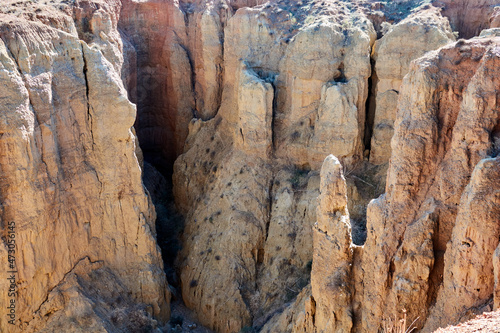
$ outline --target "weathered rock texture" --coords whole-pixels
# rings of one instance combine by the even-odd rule
[[[442,253],[447,250],[446,258],[453,256],[454,248],[446,245],[452,236],[452,231],[460,234],[460,210],[468,211],[465,187],[469,182],[473,188],[475,179],[471,175],[474,167],[494,149],[496,130],[498,126],[498,80],[496,71],[498,60],[498,39],[456,43],[417,61],[403,84],[402,97],[400,101],[395,134],[392,145],[393,154],[387,180],[386,195],[369,206],[369,236],[365,247],[367,254],[377,253],[377,256],[365,256],[364,297],[380,298],[379,303],[374,301],[366,317],[373,320],[381,314],[374,305],[378,303],[381,309],[392,301],[395,307],[406,307],[410,320],[419,317],[422,324],[427,315],[427,307],[434,302],[435,290],[440,282],[443,270]],[[436,309],[426,326],[427,330],[434,328],[433,322],[439,318],[441,324],[455,320],[457,314],[443,313]],[[414,241],[409,236],[415,227],[424,238],[421,242],[415,242],[420,247],[409,252],[405,247],[405,240]],[[471,308],[465,298],[457,298],[452,306]],[[450,259],[445,259],[443,295],[447,282],[446,272],[450,270]],[[392,287],[391,293],[381,292],[388,282]],[[491,257],[475,257],[485,265]],[[468,275],[469,269],[462,267],[462,274]],[[402,244],[395,243],[394,239],[403,239]],[[376,271],[366,269],[370,267],[379,267]],[[413,252],[411,262],[406,256]],[[385,232],[378,226],[385,226]],[[450,66],[454,71],[446,70]]]
[[[368,238],[364,248],[361,264],[364,273],[361,285],[356,287],[356,294],[359,299],[359,328],[373,331],[380,327],[381,318],[390,317],[405,307],[410,321],[419,316],[418,327],[423,327],[429,314],[428,309],[436,302],[437,290],[444,277],[444,285],[439,292],[436,309],[431,311],[424,330],[429,331],[436,327],[436,323],[449,323],[457,319],[456,314],[439,313],[440,300],[447,288],[446,274],[451,268],[454,248],[446,243],[452,239],[452,232],[460,234],[460,221],[466,214],[470,193],[464,188],[477,188],[474,169],[482,159],[493,153],[498,124],[498,42],[498,38],[461,41],[431,53],[413,63],[403,82],[392,144],[393,151],[387,178],[386,194],[368,206]],[[471,308],[466,298],[455,298],[453,307]],[[483,266],[491,266],[491,257],[474,257]],[[462,267],[462,274],[468,275],[469,269]],[[493,287],[492,283],[490,287],[490,298]],[[483,193],[485,199],[490,195]],[[445,250],[447,259],[443,260]],[[475,301],[481,303],[481,297]]]
[[[16,222],[18,300],[17,331],[132,331],[154,329],[169,313],[163,265],[155,239],[155,212],[141,182],[141,174],[158,201],[172,169],[176,204],[186,221],[178,263],[182,298],[204,324],[219,332],[237,332],[249,325],[266,332],[375,332],[405,307],[408,318],[425,331],[463,319],[499,302],[498,183],[499,121],[499,59],[498,16],[492,0],[432,1],[432,5],[418,7],[423,1],[402,0],[384,4],[372,1],[204,0],[78,0],[73,3],[57,2],[51,5],[9,0],[0,4],[0,101],[4,110],[0,117],[0,220],[7,238],[9,222]],[[455,39],[452,28],[465,37],[481,34],[479,38],[443,46]],[[0,251],[2,263],[8,259],[5,239]],[[386,182],[385,194],[368,204]],[[8,280],[0,278],[0,290],[8,291]],[[12,331],[3,320],[0,329]],[[3,293],[1,307],[10,299]],[[368,100],[370,77],[373,95]]]
[[[272,2],[262,7],[240,8],[227,22],[224,32],[224,81],[220,108],[216,117],[208,121],[192,120],[184,154],[174,164],[174,192],[179,209],[187,219],[180,261],[183,297],[187,305],[195,310],[204,324],[220,332],[238,332],[243,326],[262,326],[273,312],[281,310],[284,304],[292,300],[308,282],[313,254],[313,224],[316,220],[316,198],[319,188],[319,169],[326,155],[334,151],[350,168],[363,159],[363,140],[365,117],[365,103],[368,93],[368,78],[371,72],[369,52],[376,35],[372,25],[361,12],[353,12],[343,4]]]
[[[334,156],[330,155],[324,161],[321,171],[321,180],[320,193],[318,200],[317,223],[314,228],[313,235],[314,256],[311,277],[312,294],[316,307],[313,324],[317,332],[350,332],[352,327],[352,309],[350,305],[352,301],[351,283],[352,273],[352,255],[353,255],[349,214],[347,208],[347,193],[345,180],[340,162]]]
[[[461,198],[477,163],[488,155],[494,139],[478,131],[495,132],[494,98],[478,98],[496,90],[494,67],[487,59],[494,58],[496,39],[487,38],[453,44],[409,64],[415,59],[454,40],[451,27],[467,38],[494,24],[493,6],[487,1],[442,2],[443,16],[432,6],[423,7],[402,22],[393,26],[374,48],[375,60],[372,163],[386,163],[391,155],[388,144],[394,127],[393,150],[387,178],[386,194],[368,205],[368,238],[364,248],[351,247],[347,223],[347,205],[352,205],[360,216],[365,211],[347,201],[338,219],[315,214],[315,198],[320,187],[318,173],[325,156],[333,152],[345,166],[346,176],[366,163],[364,142],[370,142],[365,106],[368,95],[368,80],[372,72],[370,57],[376,34],[365,13],[370,6],[330,1],[271,1],[259,7],[257,2],[203,1],[182,1],[168,4],[163,29],[172,37],[162,40],[146,26],[126,28],[135,48],[159,57],[146,66],[161,66],[159,79],[166,81],[160,111],[144,106],[146,123],[138,126],[138,131],[148,128],[153,153],[160,150],[167,162],[183,151],[174,166],[174,193],[179,210],[187,218],[179,261],[183,299],[206,326],[221,332],[236,332],[250,324],[263,329],[293,331],[378,331],[384,322],[406,308],[409,321],[419,317],[418,326],[427,329],[459,318],[439,311],[440,297],[447,299],[442,275],[448,270],[445,254],[461,209]],[[157,2],[131,2],[122,10],[132,23],[156,15]],[[344,221],[327,240],[320,237],[322,228],[313,229],[313,223],[323,224]],[[346,192],[354,198],[365,195],[357,182],[347,179]],[[164,125],[157,125],[155,119],[182,119],[163,137]],[[456,307],[470,308],[465,298],[460,298]],[[173,135],[176,145],[175,152],[164,142],[173,142],[167,135]],[[378,184],[357,176],[359,181],[377,188]],[[153,42],[148,46],[139,45],[144,38]],[[396,94],[400,100],[396,118]],[[312,260],[311,287],[308,280]],[[340,252],[330,250],[338,243]],[[401,0],[411,8],[415,3]],[[296,303],[285,309],[295,297]]]
[[[476,36],[484,29],[488,28],[490,25],[490,18],[495,9],[498,4],[498,0],[435,0],[431,2],[436,6],[443,8],[443,15],[449,18],[451,26],[454,31],[458,31],[461,38],[470,38]]]
[[[329,287],[333,273],[327,274],[321,279],[312,279],[313,302],[309,303],[305,294],[300,301],[269,322],[289,331],[311,331],[310,323],[298,319],[313,316],[317,323],[320,307],[332,306],[329,300],[344,297],[344,309],[352,308],[352,315],[339,325],[353,325],[354,331],[373,332],[382,329],[384,321],[399,316],[404,308],[409,322],[417,318],[416,327],[427,333],[438,327],[466,319],[491,307],[498,279],[498,256],[495,252],[499,244],[498,213],[498,165],[499,91],[498,70],[500,38],[479,38],[468,41],[461,41],[428,54],[412,63],[409,73],[403,81],[392,143],[393,151],[387,178],[386,193],[368,206],[368,238],[363,248],[355,248],[351,259],[344,257],[352,266],[349,280],[353,286],[334,297],[316,298],[314,290]],[[322,257],[313,256],[313,277],[317,261]],[[332,260],[331,265],[343,267],[338,261]],[[323,251],[324,257],[337,252]]]
[[[0,217],[3,241],[0,250],[0,261],[7,271],[7,227],[15,223],[16,307],[15,326],[8,324],[3,313],[0,325],[1,332],[76,331],[86,330],[95,331],[120,331],[121,320],[111,326],[101,314],[111,311],[112,303],[120,302],[117,293],[122,294],[123,305],[144,304],[160,321],[169,318],[169,300],[161,257],[155,241],[154,210],[141,182],[141,172],[135,152],[136,141],[131,129],[135,119],[136,108],[128,99],[120,77],[123,46],[117,30],[118,13],[120,5],[119,1],[78,1],[70,6],[62,3],[51,6],[26,2],[2,3],[0,17],[0,99],[1,103],[0,128]],[[2,278],[0,284],[0,306],[4,310],[9,303],[7,279]],[[107,283],[115,289],[106,294]],[[77,321],[69,324],[72,317]]]
[[[188,124],[192,118],[211,119],[216,115],[221,104],[224,73],[223,54],[224,29],[228,20],[237,8],[257,5],[257,0],[234,1],[229,0],[139,1],[131,0],[123,0],[119,25],[124,42],[129,48],[125,50],[127,61],[123,74],[131,100],[136,103],[139,111],[135,126],[146,160],[165,173],[169,173],[176,157],[182,153],[188,132]]]
[[[437,333],[462,333],[483,332],[485,333],[490,332],[494,332],[500,328],[500,312],[498,311],[492,312],[484,313],[469,321],[460,324],[455,326],[449,326],[445,328],[441,328],[435,331]]]
[[[434,324],[444,325],[446,321],[466,318],[471,314],[466,313],[484,305],[491,299],[494,287],[492,257],[498,242],[498,211],[498,189],[493,185],[498,177],[498,162],[494,159],[486,159],[487,155],[495,157],[498,153],[499,118],[498,107],[499,92],[498,65],[500,61],[499,46],[499,37],[479,42],[474,41],[464,45],[457,45],[459,50],[470,47],[472,61],[477,60],[475,71],[463,94],[463,98],[452,136],[451,149],[453,153],[449,158],[450,164],[462,163],[460,159],[468,161],[468,167],[464,166],[457,175],[463,174],[467,177],[454,186],[456,190],[447,193],[462,191],[455,223],[451,239],[447,246],[445,258],[444,282],[428,325],[431,329]],[[463,186],[472,170],[474,170],[464,191]],[[475,51],[483,52],[482,58],[474,57]],[[440,314],[439,310],[445,302],[447,310]],[[453,295],[450,295],[450,289],[454,289]],[[453,314],[451,308],[456,310]]]
[[[224,80],[220,110],[211,121],[192,121],[184,153],[176,162],[174,172],[175,194],[179,208],[187,219],[181,263],[183,297],[189,307],[195,309],[203,323],[219,331],[232,332],[251,324],[259,327],[269,319],[266,314],[281,310],[290,297],[283,290],[289,290],[293,298],[307,281],[307,262],[316,258],[315,251],[327,254],[326,246],[316,238],[312,246],[298,247],[311,241],[315,232],[310,225],[322,217],[304,213],[303,223],[296,222],[296,210],[313,211],[297,201],[310,202],[312,198],[291,194],[303,191],[308,194],[318,190],[315,173],[328,153],[337,154],[348,170],[355,169],[362,158],[366,116],[365,107],[370,69],[368,53],[376,34],[364,15],[341,5],[316,7],[272,2],[262,7],[242,8],[227,21],[224,31]],[[356,249],[334,266],[325,265],[324,273],[312,273],[311,294],[303,293],[293,308],[307,307],[298,314],[289,309],[270,321],[288,329],[346,330],[375,331],[382,327],[383,320],[399,313],[404,306],[410,320],[420,317],[418,325],[422,327],[436,298],[444,266],[444,254],[454,226],[461,195],[474,166],[479,160],[470,161],[470,167],[462,172],[445,172],[461,168],[460,159],[450,152],[452,136],[463,98],[492,40],[475,41],[463,46],[450,47],[410,65],[410,61],[455,39],[448,24],[435,7],[426,7],[391,29],[375,48],[376,72],[375,121],[377,125],[393,126],[396,98],[384,100],[384,93],[401,92],[396,134],[392,145],[398,150],[392,157],[387,180],[386,194],[368,207],[368,240],[363,249]],[[377,164],[386,162],[389,156],[388,143],[392,134],[381,131],[382,141],[374,137],[372,157]],[[395,66],[388,66],[386,60],[395,52],[404,52]],[[406,40],[419,41],[414,52],[400,45]],[[335,8],[337,13],[333,21],[322,16]],[[410,67],[412,71],[401,89],[400,82]],[[344,291],[327,297],[336,287]],[[466,123],[473,128],[480,126],[469,119]],[[316,20],[309,22],[310,13],[315,13]],[[333,310],[334,319],[324,314]],[[305,318],[314,318],[313,324]],[[449,316],[442,320],[455,320]]]
[[[490,28],[500,28],[500,6],[496,6],[490,18]]]
[[[498,218],[500,214],[500,191],[495,188],[500,176],[500,158],[491,158],[481,160],[474,169],[469,184],[462,195],[460,206],[450,242],[445,257],[445,269],[443,279],[443,285],[432,313],[432,321],[427,325],[432,328],[433,324],[442,326],[448,323],[469,318],[483,307],[488,304],[497,285],[494,280],[498,278],[498,271],[494,275],[493,263],[495,251],[499,244],[500,230],[498,223]]]
[[[177,2],[123,0],[119,25],[124,42],[127,61],[123,69],[123,75],[131,101],[136,103],[139,111],[135,126],[140,143],[146,160],[163,171],[168,171],[168,165],[172,164],[176,156],[182,152],[185,139],[187,135],[187,125],[193,116],[194,104],[194,98],[192,88],[192,69],[188,52],[185,47],[187,37],[184,14],[179,7]]]
[[[442,17],[439,10],[435,6],[428,9],[418,11],[392,27],[381,39],[377,40],[373,49],[374,72],[372,77],[373,83],[373,91],[371,104],[373,120],[373,133],[371,139],[370,162],[376,164],[388,163],[391,154],[390,142],[394,132],[394,121],[396,117],[396,108],[402,80],[408,71],[411,61],[420,57],[429,51],[436,49],[455,40],[447,19]]]

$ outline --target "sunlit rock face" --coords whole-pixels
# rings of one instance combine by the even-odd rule
[[[91,327],[96,332],[117,330],[127,324],[107,322],[99,317],[99,309],[110,312],[108,304],[131,309],[137,305],[137,311],[153,324],[152,315],[163,322],[169,317],[169,298],[161,259],[155,238],[155,213],[141,182],[141,172],[136,154],[136,139],[131,129],[135,120],[136,108],[129,100],[120,76],[123,46],[117,28],[119,1],[82,1],[70,6],[62,3],[56,6],[26,3],[2,3],[1,10],[14,9],[0,17],[0,100],[2,105],[0,119],[0,218],[4,240],[0,251],[0,262],[7,264],[9,255],[6,239],[10,239],[8,226],[14,226],[15,238],[16,317],[13,326],[2,317],[0,330],[6,332],[35,332],[63,327],[67,333]],[[5,309],[12,299],[7,293],[9,281],[2,278],[0,304]],[[94,290],[105,290],[108,284],[122,288],[100,296]],[[106,279],[96,278],[99,273]]]
[[[402,315],[401,310],[406,309],[407,320],[426,333],[437,328],[468,319],[478,313],[491,309],[494,295],[496,304],[498,265],[498,187],[494,185],[498,176],[498,132],[499,126],[498,101],[499,93],[498,69],[500,39],[483,37],[454,43],[429,53],[411,64],[408,74],[403,80],[397,109],[391,159],[387,177],[386,193],[368,206],[367,223],[368,235],[364,248],[352,247],[352,255],[345,255],[343,260],[332,260],[330,264],[340,269],[319,279],[312,279],[312,292],[305,289],[296,303],[274,318],[264,328],[271,333],[273,325],[291,331],[311,331],[318,319],[320,307],[339,307],[322,298],[325,292],[314,294],[315,289],[333,287],[329,279],[343,271],[340,267],[353,266],[345,272],[349,279],[337,279],[338,297],[342,294],[343,309],[352,308],[352,316],[335,325],[352,325],[354,331],[378,331],[391,319]],[[326,251],[322,253],[337,258],[349,249],[339,241],[335,251]],[[315,273],[315,261],[322,264],[321,255],[313,258],[313,277]],[[337,309],[335,318],[343,318]],[[342,215],[332,214],[332,219]],[[315,243],[314,252],[319,251]]]
[[[14,326],[0,319],[0,332],[132,332],[165,330],[170,311],[170,295],[160,251],[155,230],[169,230],[174,203],[185,220],[179,254],[166,259],[178,302],[183,301],[200,323],[217,332],[378,332],[405,308],[407,320],[426,333],[499,305],[498,153],[500,149],[498,112],[499,64],[498,10],[491,1],[398,1],[394,2],[314,0],[293,1],[283,0],[80,0],[47,4],[10,0],[0,3],[0,216],[4,241],[0,251],[0,262],[8,264],[9,239],[16,236],[15,287],[18,291]],[[9,306],[11,280],[0,278],[0,307]],[[166,199],[172,180],[173,199]]]
[[[294,298],[308,282],[313,256],[313,225],[316,219],[316,198],[319,192],[319,171],[325,156],[332,152],[351,167],[362,161],[364,149],[365,104],[368,94],[368,79],[371,73],[370,51],[376,35],[372,25],[362,12],[354,12],[344,4],[296,3],[271,2],[262,6],[240,9],[227,21],[224,31],[224,77],[220,107],[215,117],[208,121],[196,120],[191,123],[184,154],[179,157],[174,166],[174,194],[178,206],[186,218],[180,262],[183,299],[198,315],[202,323],[220,332],[237,332],[245,326],[262,326],[272,313]],[[289,20],[290,10],[294,18]]]
[[[442,17],[439,8],[429,6],[428,8],[417,12],[391,27],[381,39],[377,40],[372,52],[374,63],[372,81],[373,85],[370,106],[373,119],[370,155],[370,163],[379,164],[387,163],[391,156],[391,150],[390,143],[394,133],[394,123],[396,116],[397,104],[403,78],[408,72],[411,61],[419,58],[429,51],[434,50],[455,40],[447,18]]]

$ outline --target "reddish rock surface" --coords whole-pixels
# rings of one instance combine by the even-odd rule
[[[436,0],[432,2],[436,6],[442,6],[443,10],[443,15],[449,18],[453,30],[459,32],[461,38],[470,38],[479,35],[482,29],[487,29],[490,25],[490,17],[494,11],[494,7],[499,5],[498,0]]]

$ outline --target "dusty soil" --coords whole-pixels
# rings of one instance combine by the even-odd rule
[[[163,328],[163,332],[180,332],[203,333],[213,333],[213,331],[207,328],[202,326],[197,319],[195,313],[184,305],[182,301],[176,301],[171,303],[171,318],[169,323]],[[177,327],[177,322],[182,319],[182,324]]]
[[[481,332],[500,332],[500,311],[484,313],[471,320],[461,324],[454,326],[449,326],[445,328],[439,329],[434,333],[458,333]]]

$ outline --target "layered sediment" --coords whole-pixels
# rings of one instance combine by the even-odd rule
[[[401,1],[390,3],[367,1],[148,0],[82,0],[47,4],[10,0],[0,5],[0,104],[0,218],[4,239],[0,252],[0,262],[8,262],[9,225],[16,225],[16,330],[29,332],[78,331],[104,332],[157,330],[168,320],[170,296],[163,261],[176,265],[167,269],[182,299],[202,324],[220,333],[254,329],[266,332],[376,332],[405,308],[407,319],[424,332],[468,319],[498,305],[499,232],[498,224],[499,80],[500,38],[497,7],[495,1]],[[185,222],[179,254],[160,253],[155,222],[163,230],[171,230],[164,194],[172,178],[174,201]],[[0,278],[0,290],[8,291],[10,283]],[[0,299],[2,309],[10,300],[6,292]],[[0,331],[13,328],[1,320]],[[158,220],[151,197],[158,206]]]
[[[90,306],[91,293],[86,293],[81,284],[100,270],[104,276],[112,275],[111,285],[120,285],[126,296],[122,304],[125,308],[143,304],[144,318],[151,320],[151,314],[164,321],[169,317],[169,295],[163,271],[163,265],[155,239],[155,212],[142,184],[140,167],[135,153],[136,140],[132,130],[136,112],[135,105],[129,101],[120,76],[123,61],[121,40],[117,31],[119,2],[104,2],[80,2],[73,6],[61,4],[60,8],[27,3],[21,5],[31,9],[36,15],[29,20],[22,16],[29,9],[5,14],[10,4],[2,4],[0,35],[2,111],[0,125],[0,154],[1,177],[0,184],[2,237],[0,261],[6,264],[14,258],[16,294],[14,298],[8,295],[9,281],[2,279],[0,286],[2,293],[0,300],[3,310],[14,300],[16,305],[14,324],[8,323],[2,314],[1,330],[7,332],[35,332],[61,325],[70,331],[88,328],[88,319],[94,328],[107,326],[99,316],[101,304]],[[92,283],[94,290],[106,290],[106,281],[98,279]],[[117,293],[101,297],[108,302],[120,302]],[[76,322],[70,327],[62,325],[72,312]],[[9,252],[8,239],[15,239],[15,253]]]

